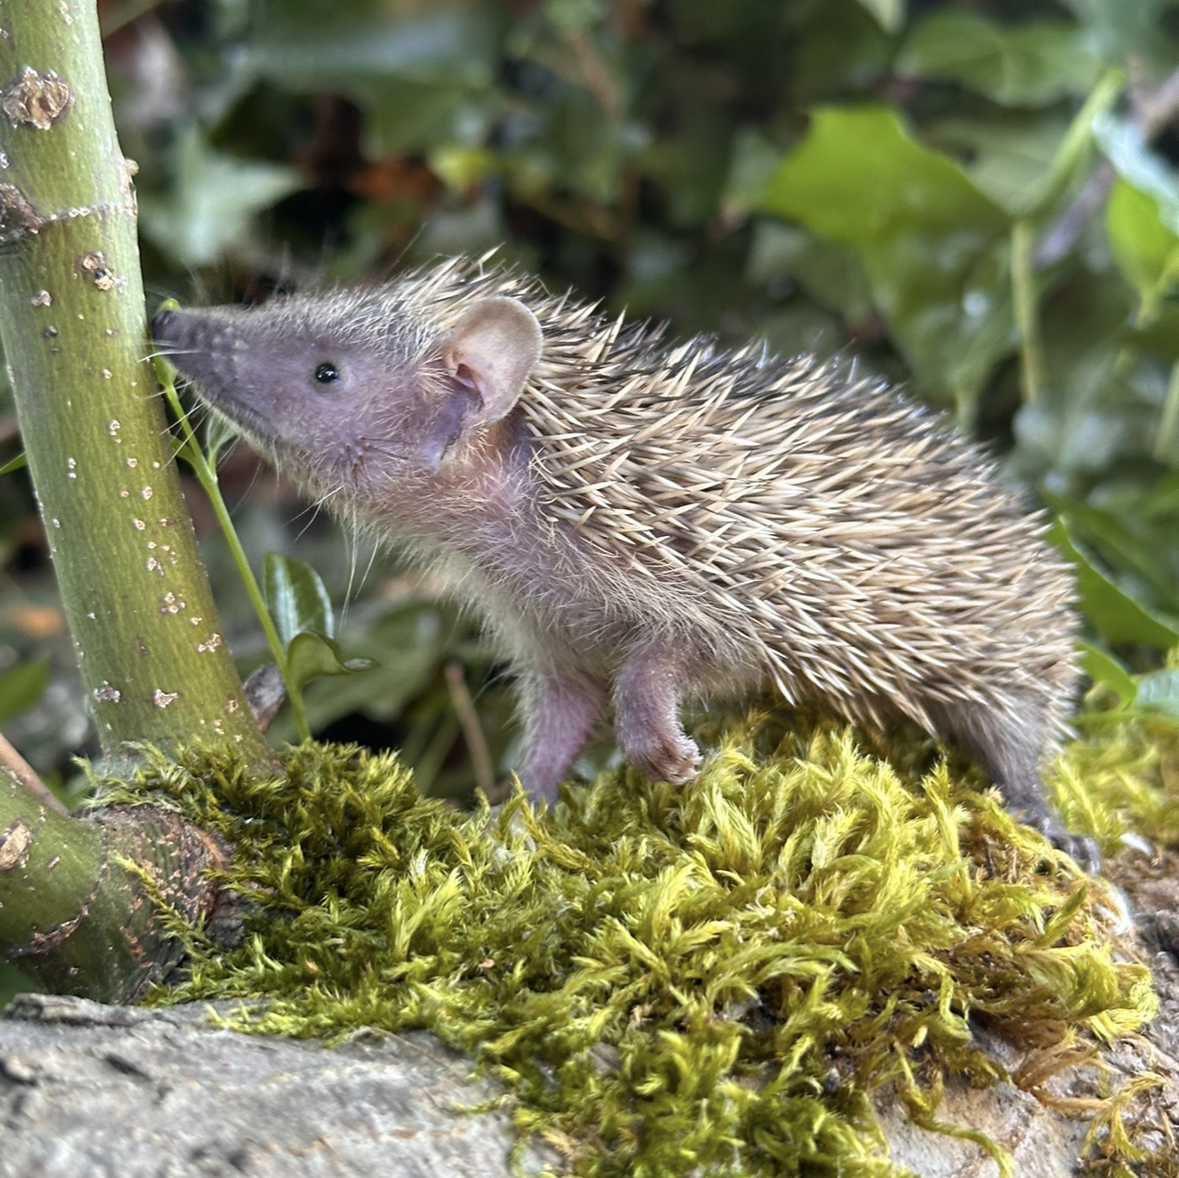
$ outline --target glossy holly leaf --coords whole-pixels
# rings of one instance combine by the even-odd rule
[[[896,64],[897,72],[905,76],[956,81],[1004,106],[1044,106],[1068,97],[1086,94],[1096,81],[1102,65],[1087,43],[1085,29],[1065,22],[1030,21],[1007,25],[969,11],[940,11],[918,25],[906,42]]]
[[[290,647],[296,637],[304,632],[330,639],[335,637],[335,623],[330,598],[319,574],[306,563],[294,558],[271,552],[264,557],[264,591],[268,607],[284,647]]]
[[[37,702],[48,683],[52,664],[48,658],[16,664],[0,672],[0,725],[23,712]]]
[[[374,660],[366,658],[344,659],[337,642],[320,634],[304,631],[295,635],[287,647],[288,675],[293,686],[298,689],[318,677],[349,674],[367,670],[376,666]]]

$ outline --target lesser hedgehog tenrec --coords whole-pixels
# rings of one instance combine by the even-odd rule
[[[1011,807],[1067,848],[1078,850],[1044,800],[1036,763],[1063,733],[1077,679],[1070,576],[1043,539],[1043,523],[1001,482],[985,453],[952,432],[941,418],[845,367],[768,356],[760,346],[723,353],[702,337],[668,347],[655,329],[607,318],[570,295],[553,297],[532,277],[453,259],[369,289],[333,290],[263,305],[163,312],[152,323],[156,341],[211,403],[343,518],[399,542],[438,573],[456,596],[483,615],[509,654],[521,684],[526,751],[520,777],[530,795],[551,799],[591,730],[612,703],[616,736],[627,761],[651,778],[687,782],[701,758],[677,718],[682,700],[742,699],[770,691],[788,702],[816,702],[871,725],[901,715],[964,746],[988,771]]]

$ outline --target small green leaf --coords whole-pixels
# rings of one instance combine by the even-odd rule
[[[373,659],[361,658],[344,660],[338,645],[334,640],[315,633],[301,632],[294,636],[287,649],[289,682],[298,688],[319,677],[354,673],[370,669],[376,665]]]
[[[48,658],[17,664],[0,672],[0,724],[4,723],[23,712],[38,700],[49,680],[51,665]]]
[[[0,475],[12,473],[23,468],[27,465],[27,456],[23,451],[0,467]]]
[[[1116,693],[1123,704],[1132,704],[1136,696],[1138,689],[1133,677],[1118,660],[1108,653],[1089,643],[1078,643],[1079,648],[1082,652],[1081,665],[1083,669],[1094,681],[1110,688]]]
[[[213,412],[208,417],[204,433],[204,444],[209,466],[215,470],[222,450],[227,446],[231,446],[240,438],[240,430],[221,414]]]
[[[1179,719],[1179,669],[1167,668],[1143,674],[1137,678],[1137,692],[1134,702],[1137,708],[1144,712],[1159,713]]]
[[[272,552],[264,557],[264,589],[267,605],[284,647],[290,647],[296,637],[304,632],[330,639],[335,635],[334,617],[329,595],[318,573],[303,561]]]
[[[449,657],[459,657],[450,645],[454,631],[454,619],[449,613],[442,614],[434,603],[415,602],[396,607],[365,631],[362,648],[380,652],[379,665],[366,677],[338,679],[330,692],[319,692],[312,705],[315,727],[319,730],[342,716],[355,711],[384,722],[397,718],[410,703],[421,696],[439,675],[442,664]]]
[[[1168,651],[1179,642],[1179,632],[1149,612],[1096,568],[1070,535],[1066,517],[1061,516],[1050,531],[1049,538],[1075,566],[1082,608],[1091,623],[1111,643],[1140,643]]]

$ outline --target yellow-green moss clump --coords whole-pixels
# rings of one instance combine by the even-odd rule
[[[821,726],[765,752],[768,727],[731,732],[691,787],[654,786],[625,771],[606,774],[591,788],[573,788],[547,817],[516,796],[497,814],[466,814],[418,797],[409,774],[393,757],[308,745],[288,753],[288,780],[258,785],[230,766],[193,755],[181,766],[158,763],[146,781],[237,846],[230,883],[251,897],[259,911],[241,948],[222,954],[194,935],[191,977],[166,999],[270,998],[250,1027],[286,1035],[335,1035],[356,1027],[425,1027],[472,1054],[514,1093],[517,1124],[560,1144],[576,1173],[648,1178],[695,1174],[884,1176],[893,1173],[875,1132],[869,1093],[890,1080],[921,1120],[946,1072],[986,1085],[1004,1073],[971,1039],[974,1019],[1043,1049],[1116,1037],[1143,1024],[1155,1007],[1147,970],[1113,960],[1090,884],[1032,833],[1014,824],[995,799],[954,784],[942,766],[907,788],[890,767],[862,753],[846,730]]]

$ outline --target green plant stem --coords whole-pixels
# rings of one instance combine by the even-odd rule
[[[94,0],[24,0],[6,7],[0,49],[0,149],[5,155],[0,185],[0,329],[22,435],[83,680],[107,762],[133,761],[132,741],[168,746],[197,739],[236,748],[248,764],[271,771],[271,754],[252,716],[224,639],[170,452],[167,425],[150,366],[144,361],[146,331],[131,174],[135,171],[119,150],[107,92]]]
[[[209,461],[192,427],[176,392],[174,379],[165,360],[157,357],[157,376],[180,428],[183,440],[179,453],[190,466],[207,495],[236,564],[277,666],[286,686],[286,693],[300,740],[309,740],[311,735],[301,691],[291,679],[286,651],[262,592],[234,526],[227,506],[221,493],[215,465]]]
[[[1163,463],[1175,461],[1179,454],[1179,362],[1175,362],[1172,366],[1158,431],[1153,446],[1153,456]]]
[[[1039,331],[1037,290],[1033,255],[1034,249],[1034,228],[1028,219],[1019,219],[1013,223],[1011,233],[1011,264],[1013,299],[1017,326],[1020,334],[1021,382],[1024,403],[1033,403],[1041,397],[1044,388],[1042,347]]]
[[[1125,85],[1125,71],[1120,67],[1111,67],[1104,72],[1090,91],[1084,103],[1073,119],[1057,147],[1042,180],[1036,187],[1036,199],[1026,215],[1042,210],[1056,200],[1090,144],[1094,120],[1113,106]]]

